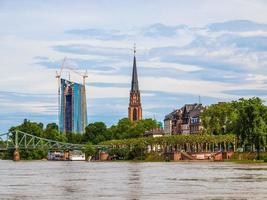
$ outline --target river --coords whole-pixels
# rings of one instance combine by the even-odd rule
[[[61,200],[66,199],[121,199],[134,200],[143,199],[145,200],[189,199],[205,200],[210,199],[233,199],[237,200],[249,199],[258,200],[267,199],[267,165],[248,165],[220,162],[172,162],[168,163],[162,162],[141,163],[131,162],[71,162],[49,161],[23,161],[17,162],[0,160],[0,199],[24,200],[35,199]]]

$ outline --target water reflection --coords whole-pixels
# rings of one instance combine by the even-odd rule
[[[267,165],[245,165],[226,163],[143,163],[119,162],[101,162],[97,163],[77,162],[50,162],[44,161],[26,162],[0,161],[0,199],[53,199],[57,200],[70,199],[125,199],[129,200],[142,199],[148,200],[153,199],[232,199],[267,199]]]
[[[127,194],[127,199],[134,200],[140,199],[141,197],[142,192],[141,169],[141,163],[131,163],[133,164],[129,166],[128,183],[127,182],[129,189],[129,194]]]

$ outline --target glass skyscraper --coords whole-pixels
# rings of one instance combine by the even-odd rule
[[[83,133],[87,124],[87,115],[86,98],[85,85],[80,84],[63,79],[61,79],[61,96],[60,103],[61,101],[60,108],[60,131],[64,133]]]

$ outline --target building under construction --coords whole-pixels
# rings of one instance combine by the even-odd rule
[[[60,101],[60,117],[59,121],[60,127],[60,131],[64,133],[83,133],[87,124],[87,112],[86,99],[85,84],[80,84],[64,79],[61,78],[60,81],[61,96]]]

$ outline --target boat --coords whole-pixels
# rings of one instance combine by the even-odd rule
[[[69,153],[69,160],[72,161],[85,161],[86,159],[85,154],[80,151],[76,150],[72,151]]]
[[[57,151],[49,151],[48,154],[47,158],[48,160],[52,160],[56,161],[65,160],[64,153],[65,152]]]

